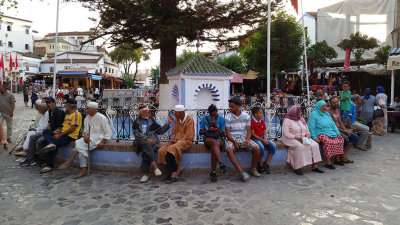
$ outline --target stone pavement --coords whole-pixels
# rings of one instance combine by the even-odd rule
[[[185,170],[179,182],[169,185],[165,184],[163,178],[153,178],[146,184],[139,184],[140,174],[135,173],[117,173],[94,171],[91,176],[76,180],[72,178],[79,172],[76,168],[63,171],[55,171],[49,174],[39,174],[39,167],[20,168],[14,158],[3,151],[0,154],[0,224],[66,224],[70,225],[79,224],[219,224],[371,224],[399,224],[400,212],[400,166],[400,134],[390,134],[386,137],[373,137],[373,150],[366,152],[351,150],[350,158],[354,160],[354,164],[339,167],[333,171],[320,167],[327,173],[319,174],[310,172],[311,168],[306,168],[304,177],[296,175],[289,169],[274,169],[271,175],[265,175],[260,178],[252,178],[246,183],[242,183],[236,174],[220,175],[218,183],[209,183],[208,174],[190,174]],[[17,106],[16,118],[28,120],[25,115],[33,115],[32,110]]]

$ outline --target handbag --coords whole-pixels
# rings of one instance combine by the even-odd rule
[[[377,118],[384,117],[384,113],[382,109],[379,108],[375,110],[374,113],[374,118]]]
[[[379,107],[384,108],[386,106],[386,102],[385,98],[381,97],[380,97],[378,101],[378,103]]]
[[[221,137],[221,136],[218,130],[206,130],[204,135],[206,139],[207,138],[210,138],[217,139]],[[211,125],[211,123],[208,118],[207,118],[209,125],[210,127]]]

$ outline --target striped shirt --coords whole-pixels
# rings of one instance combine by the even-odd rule
[[[230,113],[227,115],[225,120],[226,126],[230,128],[230,134],[232,138],[242,136],[246,137],[247,133],[247,129],[246,128],[247,126],[251,126],[251,118],[247,113],[242,111],[240,115],[238,116],[237,116],[232,113]]]

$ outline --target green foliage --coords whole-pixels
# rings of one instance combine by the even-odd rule
[[[376,60],[378,64],[383,65],[387,65],[387,63],[390,51],[391,51],[391,46],[384,46],[380,48],[375,52],[375,60]]]
[[[368,35],[363,35],[359,32],[355,32],[357,33],[350,34],[350,35],[349,39],[344,39],[337,45],[343,50],[350,49],[354,56],[357,64],[358,68],[360,68],[360,64],[362,61],[362,55],[363,55],[365,51],[378,47],[378,41],[376,38],[372,37],[368,37]]]
[[[160,68],[158,64],[156,67],[151,69],[151,81],[152,85],[156,85],[157,83],[157,76],[159,76],[159,74]]]
[[[18,0],[0,0],[0,19],[2,14],[3,16],[4,12],[4,7],[7,10],[9,10],[13,8],[15,9],[18,8]]]
[[[325,67],[327,63],[327,61],[337,57],[338,55],[336,51],[331,47],[329,46],[325,40],[321,41],[323,42],[317,42],[308,48],[307,55],[309,60],[312,60],[315,66],[318,67]]]
[[[148,54],[143,52],[143,48],[134,48],[134,45],[130,43],[124,43],[124,44],[117,46],[113,51],[109,53],[110,58],[115,62],[119,64],[122,64],[124,69],[124,74],[128,74],[130,73],[130,69],[132,64],[135,63],[136,67],[136,69],[134,74],[134,78],[135,80],[138,70],[138,65],[141,61],[141,59],[147,60],[149,59],[149,55]]]
[[[232,55],[222,58],[224,57],[218,57],[215,62],[226,68],[237,73],[242,74],[246,73],[247,71],[244,61],[244,60],[240,55],[236,54],[232,54]]]
[[[178,66],[191,57],[197,53],[195,53],[190,51],[184,50],[180,56],[177,56],[176,60],[176,64],[178,64],[175,66]]]
[[[302,37],[303,39],[302,29],[301,25],[297,22],[295,17],[287,14],[282,11],[278,12],[276,18],[271,23],[271,72],[275,73],[286,70],[296,69],[300,66],[301,60],[301,56],[303,52]],[[259,32],[257,32],[248,38],[248,45],[241,47],[240,51],[245,59],[247,64],[250,69],[260,72],[259,76],[265,77],[267,73],[267,27],[263,26]]]
[[[128,88],[135,88],[135,79],[129,74],[123,74],[122,77],[122,82],[123,86],[127,87]]]

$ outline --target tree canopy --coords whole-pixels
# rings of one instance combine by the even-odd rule
[[[227,57],[218,57],[215,62],[226,68],[237,73],[242,74],[246,73],[247,71],[245,63],[243,58],[238,54],[233,54]]]
[[[299,68],[301,61],[301,56],[303,53],[302,37],[303,39],[302,29],[301,25],[297,22],[295,17],[289,15],[282,11],[278,12],[276,18],[271,23],[271,72],[276,73],[281,71],[295,69]],[[263,26],[260,31],[257,32],[248,38],[248,45],[240,47],[240,51],[244,58],[249,68],[261,73],[258,76],[265,77],[267,73],[267,27]]]
[[[380,48],[375,52],[375,60],[376,60],[378,64],[383,65],[387,65],[388,57],[389,59],[389,54],[391,50],[391,46],[384,46]]]
[[[178,41],[192,41],[196,39],[196,32],[198,29],[201,33],[201,40],[222,42],[220,41],[232,41],[241,39],[256,31],[260,24],[264,24],[268,15],[266,2],[259,0],[232,0],[228,1],[212,0],[204,0],[200,1],[190,0],[100,0],[68,0],[82,2],[84,6],[92,10],[100,12],[100,19],[96,31],[92,39],[87,41],[104,36],[108,37],[110,42],[115,45],[126,43],[132,43],[135,48],[148,44],[153,48],[160,48],[161,80],[163,84],[168,82],[165,72],[176,66],[176,49]],[[282,0],[275,0],[272,5],[272,10],[275,10]],[[232,36],[232,33],[241,31],[242,36]]]
[[[319,42],[317,42],[308,48],[308,52],[307,53],[308,59],[312,61],[313,64],[317,67],[325,67],[327,64],[328,60],[330,60],[337,57],[338,55],[336,51],[331,46],[330,47],[324,39],[323,41]]]
[[[377,39],[373,37],[369,37],[368,35],[363,35],[359,32],[358,32],[350,34],[349,39],[343,39],[338,45],[342,50],[346,51],[346,49],[350,49],[354,56],[357,64],[358,68],[360,68],[360,64],[362,61],[362,56],[366,50],[374,49],[374,48],[378,47],[378,41]]]

